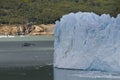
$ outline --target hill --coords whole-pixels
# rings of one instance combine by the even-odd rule
[[[106,13],[111,15],[112,16],[116,16],[119,12],[120,14],[120,0],[0,0],[0,24],[24,24],[28,23],[37,24],[48,24],[53,23],[61,17],[61,16],[66,14],[72,12],[84,11],[91,12],[91,11],[97,13],[97,14],[101,14]]]

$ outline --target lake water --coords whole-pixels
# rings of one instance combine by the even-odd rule
[[[53,57],[54,49],[53,50],[54,43],[54,37],[52,36],[29,36],[21,37],[17,36],[19,37],[13,37],[7,38],[5,37],[1,38],[0,36],[0,80],[120,80],[120,74],[118,73],[111,73],[95,71],[91,71],[73,70],[69,70],[53,68]]]

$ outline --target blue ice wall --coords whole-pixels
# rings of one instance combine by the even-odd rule
[[[56,21],[55,33],[55,37],[54,50],[55,48],[54,55],[54,66],[60,68],[79,69],[93,70],[112,71],[116,71],[120,72],[120,14],[115,18],[110,16],[109,14],[103,14],[100,16],[94,13],[84,12],[80,12],[76,13],[71,13],[63,16],[60,20],[61,21]]]

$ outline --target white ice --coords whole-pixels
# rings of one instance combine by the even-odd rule
[[[118,14],[116,18],[112,17],[108,14],[103,14],[100,16],[92,12],[91,13],[87,12],[79,12],[77,13],[71,13],[67,15],[65,15],[59,20],[61,21],[56,21],[55,32],[55,37],[54,50],[55,48],[54,55],[54,67],[63,68],[75,69],[94,70],[109,71],[116,72],[120,72],[120,14]]]
[[[120,80],[120,74],[118,73],[103,72],[99,71],[88,71],[74,70],[70,70],[62,69],[54,68],[54,80]]]
[[[14,36],[10,35],[12,36],[8,35],[0,35],[0,38],[9,38],[16,37]]]

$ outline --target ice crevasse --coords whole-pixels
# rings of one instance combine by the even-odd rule
[[[72,13],[65,15],[58,21],[56,21],[55,29],[54,34],[55,34],[54,51],[54,67],[60,68],[75,69],[94,70],[118,72],[120,72],[120,14],[118,14],[116,18],[112,17],[108,14],[104,14],[100,15],[100,16],[92,12],[79,12],[75,13]]]

